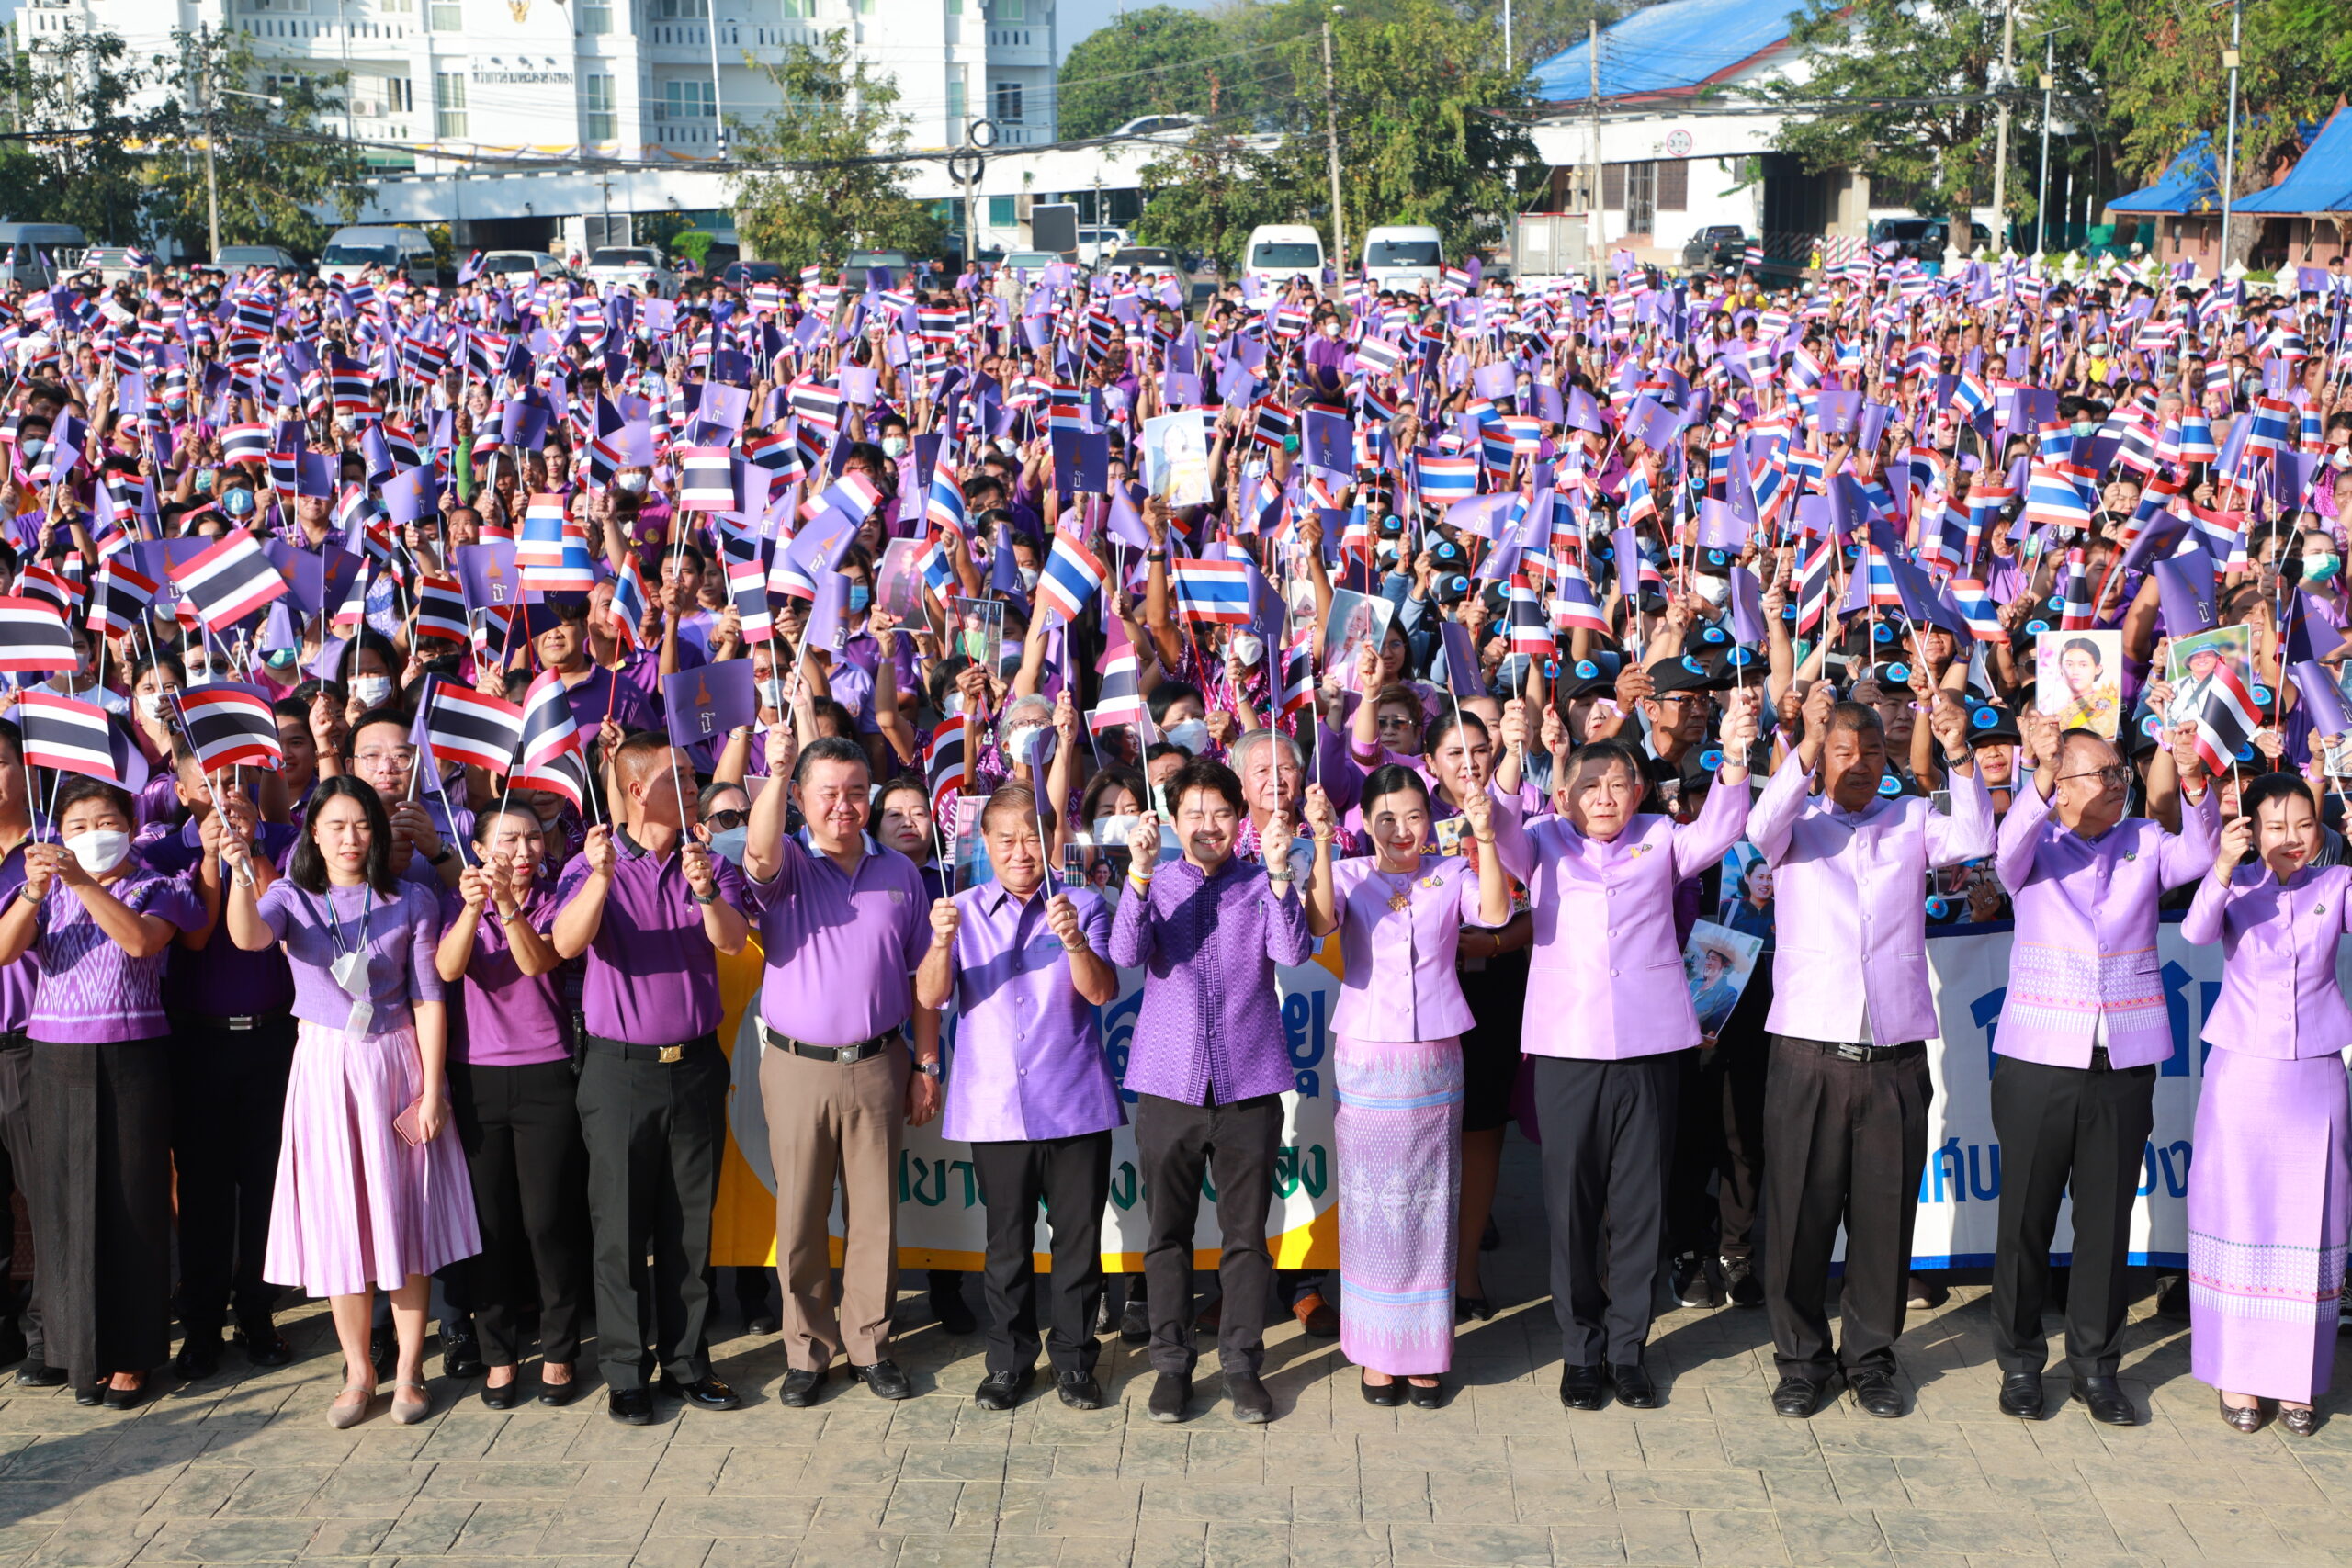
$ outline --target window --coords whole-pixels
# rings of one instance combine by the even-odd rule
[[[464,27],[462,5],[458,0],[430,0],[428,10],[428,26],[433,31],[461,32]]]
[[[584,36],[603,36],[613,32],[613,18],[610,5],[595,4],[583,4],[580,13],[580,33]]]
[[[951,135],[960,140],[964,124],[967,118],[968,110],[967,85],[958,67],[947,83],[947,118]]]
[[[1017,223],[1017,197],[1011,196],[991,196],[987,198],[987,224],[993,228],[1010,228]]]
[[[1025,21],[1025,0],[995,0],[993,20],[1001,23],[1016,23]]]
[[[668,118],[674,119],[716,117],[716,97],[714,85],[707,80],[671,80],[664,84],[665,103]]]
[[[441,73],[435,75],[435,134],[437,139],[466,139],[469,133],[464,76],[456,73]]]
[[[413,13],[413,0],[378,0],[378,10],[382,14],[388,16],[395,15],[405,16]]]
[[[994,116],[998,120],[1018,124],[1023,119],[1023,86],[1020,83],[1004,82],[994,85]]]
[[[1689,159],[1664,160],[1657,164],[1657,186],[1656,207],[1660,211],[1685,211],[1688,205]]]
[[[594,144],[616,141],[616,116],[615,110],[614,79],[609,74],[587,74],[582,80],[582,107],[584,118],[584,139]]]

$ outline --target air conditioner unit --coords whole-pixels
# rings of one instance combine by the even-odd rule
[[[380,106],[377,100],[366,98],[355,98],[350,101],[349,108],[356,118],[373,118],[380,114]]]

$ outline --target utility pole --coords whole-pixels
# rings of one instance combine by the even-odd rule
[[[2005,0],[2001,68],[1996,106],[1996,145],[1993,200],[1995,220],[1994,235],[1996,253],[2007,252],[2005,197],[2010,112],[2007,92],[2013,79],[2014,0]],[[1967,231],[1968,219],[1963,213],[1961,226],[1963,232]]]
[[[2049,173],[2048,164],[2052,89],[2054,82],[2054,29],[2045,34],[2045,66],[2040,81],[2043,98],[2041,118],[2040,168],[2037,196],[2036,242],[2034,254],[2038,258],[2044,254],[2045,217]]]
[[[1344,277],[1348,273],[1337,129],[1330,16],[1343,14],[1343,7],[1334,5],[1323,18],[1321,29],[1322,60],[1324,70],[1324,103],[1327,123],[1327,146],[1333,232],[1333,259],[1338,276]]]
[[[1605,240],[1605,222],[1603,214],[1599,56],[1600,47],[1597,17],[1589,17],[1589,97],[1590,153],[1587,198],[1590,236],[1588,261],[1597,278],[1600,254]]]
[[[210,34],[207,29],[199,34],[198,63],[198,96],[204,137],[204,163],[208,211],[208,227],[210,250],[208,259],[217,263],[220,249],[214,145],[215,141],[210,79]]]
[[[340,34],[344,80],[343,87],[346,115],[346,140],[356,143],[356,116],[353,107],[353,85],[350,72],[350,29],[346,8],[349,0],[337,0],[337,24]]]
[[[2231,44],[2223,58],[2230,76],[2225,148],[2220,180],[2222,201],[2221,243],[2216,264],[2217,281],[2228,265],[2233,200],[2234,141],[2241,55],[2240,51],[2243,0],[2233,0]]]
[[[727,140],[724,126],[724,111],[717,37],[718,27],[717,0],[707,0],[707,19],[713,94],[714,130],[716,141],[716,156],[723,162],[727,155]]]
[[[1503,0],[1503,39],[1506,72],[1510,72],[1515,64],[1513,44],[1513,23],[1511,0]]]

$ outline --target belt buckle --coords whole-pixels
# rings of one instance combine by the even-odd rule
[[[231,1032],[250,1032],[254,1028],[255,1018],[250,1014],[241,1016],[231,1016],[224,1021],[227,1030]]]
[[[865,1042],[856,1044],[835,1047],[835,1057],[838,1065],[854,1065],[863,1059],[861,1054],[865,1048]]]
[[[1835,1055],[1840,1059],[1854,1063],[1864,1063],[1868,1061],[1871,1048],[1855,1043],[1839,1043],[1835,1049]]]
[[[683,1045],[662,1045],[657,1048],[657,1061],[663,1065],[673,1065],[683,1059]]]

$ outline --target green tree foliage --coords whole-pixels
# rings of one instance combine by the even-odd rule
[[[1511,0],[1512,58],[1516,71],[1522,73],[1564,50],[1588,39],[1589,24],[1596,20],[1604,30],[1623,12],[1637,8],[1640,1],[1618,6],[1593,0]],[[1505,0],[1464,0],[1462,9],[1470,21],[1492,30],[1499,54]]]
[[[738,231],[754,254],[790,268],[840,259],[858,248],[902,248],[925,254],[942,249],[944,231],[928,206],[905,193],[902,165],[876,156],[902,152],[909,141],[909,120],[895,108],[899,94],[892,78],[870,74],[864,60],[853,60],[846,33],[834,30],[816,44],[788,44],[783,62],[765,67],[782,92],[785,106],[759,126],[739,126],[734,151],[745,163],[762,166],[732,178]]]
[[[1219,26],[1207,16],[1162,4],[1127,12],[1079,42],[1062,64],[1057,85],[1058,135],[1069,140],[1103,135],[1131,119],[1146,115],[1171,113],[1210,114],[1221,83],[1220,68],[1247,69],[1249,62],[1220,59],[1230,48]]]
[[[161,111],[160,151],[150,164],[150,217],[155,231],[171,235],[184,252],[204,256],[209,251],[208,199],[202,147],[209,135],[213,146],[220,239],[223,244],[278,244],[308,255],[317,254],[332,229],[313,209],[324,209],[346,223],[356,220],[369,194],[364,153],[340,134],[342,73],[319,81],[284,81],[272,89],[283,107],[217,88],[258,83],[259,71],[250,39],[239,32],[175,32],[176,56],[156,67],[175,91]]]
[[[1302,221],[1311,216],[1297,192],[1295,171],[1228,132],[1204,126],[1182,145],[1139,171],[1147,200],[1136,229],[1140,242],[1203,253],[1229,271],[1236,263],[1250,230],[1260,223]]]
[[[134,97],[153,80],[152,68],[132,57],[119,34],[76,28],[61,33],[35,35],[30,47],[7,57],[6,96],[18,128],[34,135],[11,145],[0,159],[0,205],[13,220],[74,223],[92,240],[126,242],[138,237],[142,181],[151,148],[169,126],[161,111],[135,107]]]

